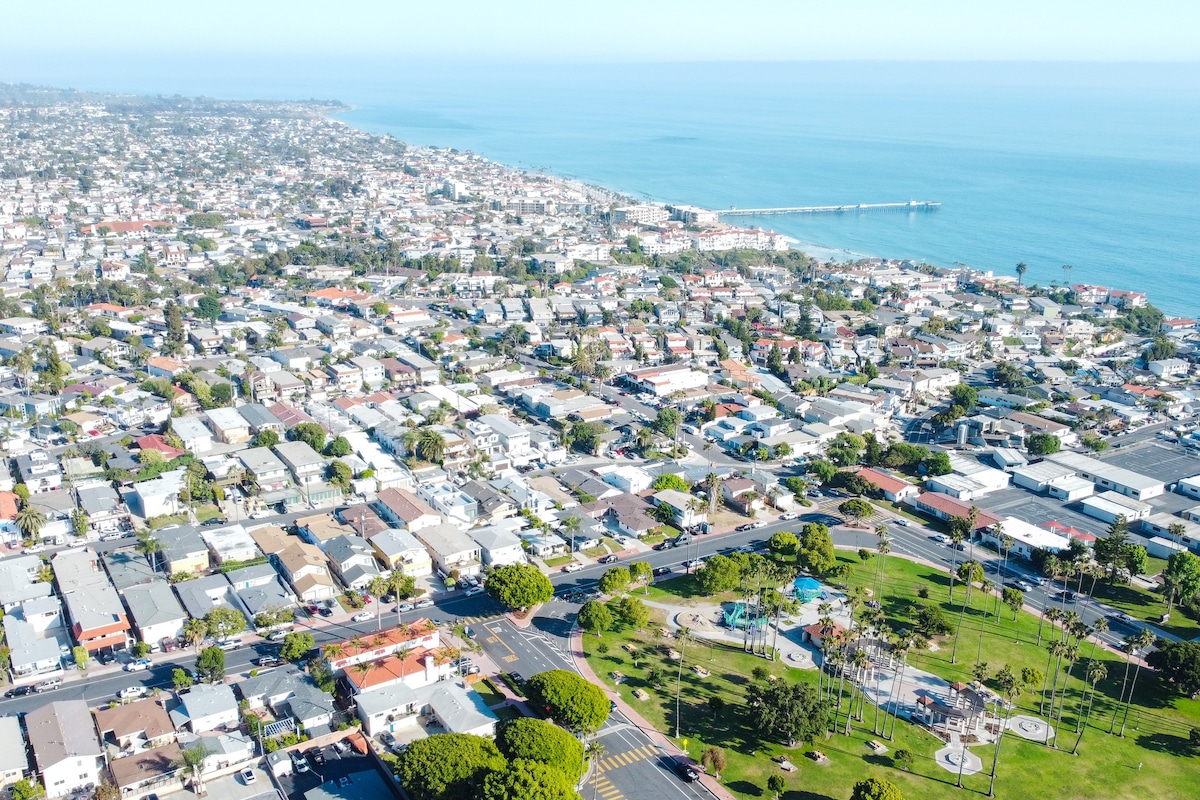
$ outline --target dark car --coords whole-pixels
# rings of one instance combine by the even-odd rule
[[[676,775],[682,780],[686,782],[694,782],[699,779],[699,775],[695,768],[688,762],[680,759],[676,759],[673,766]]]
[[[34,687],[26,685],[24,686],[17,686],[7,691],[4,696],[7,698],[12,698],[25,696],[35,692]]]
[[[313,767],[318,768],[324,766],[326,762],[326,760],[322,750],[317,746],[305,751],[305,756]]]
[[[618,556],[614,554],[610,554],[600,558],[599,561],[600,564],[607,564],[614,563],[618,560]]]
[[[207,520],[201,524],[204,527],[224,525],[228,522],[224,517],[216,517]]]
[[[329,617],[333,615],[333,611],[326,607],[320,607],[319,610],[319,614],[323,617]]]
[[[523,694],[523,687],[525,680],[520,673],[513,672],[505,674],[505,680],[514,691],[520,694]]]
[[[388,748],[391,749],[397,745],[397,741],[392,733],[388,731],[384,731],[379,736],[380,741]]]

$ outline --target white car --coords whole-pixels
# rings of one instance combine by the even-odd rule
[[[22,553],[28,555],[41,553],[45,551],[45,546],[40,544],[23,549]]]
[[[280,641],[286,638],[289,632],[285,630],[278,630],[273,632],[267,637],[269,641]]]
[[[573,562],[568,564],[563,567],[563,571],[568,573],[572,573],[580,571],[585,567],[583,565],[577,562]]]
[[[125,699],[139,698],[145,696],[149,691],[145,686],[135,685],[120,690],[117,694],[118,698]]]
[[[469,588],[464,592],[464,596],[470,597],[471,596],[475,596],[484,593],[485,589],[483,586],[474,586]]]
[[[352,616],[352,621],[357,622],[365,622],[374,619],[374,614],[369,611],[362,611]]]
[[[423,599],[416,603],[415,606],[416,609],[422,609],[432,607],[435,605],[434,601],[431,599]]]
[[[947,543],[950,541],[949,537],[943,534],[937,534],[931,537],[933,541],[940,543]]]
[[[906,519],[898,518],[894,520],[896,525],[903,527],[908,527],[912,524]]]
[[[397,605],[395,609],[396,613],[403,613],[411,611],[415,608],[414,604],[410,602],[404,602]]]
[[[124,670],[131,672],[148,670],[153,663],[147,658],[142,658],[125,665]]]
[[[246,768],[241,771],[240,774],[243,780],[244,784],[249,785],[256,783],[256,776],[252,769]]]
[[[787,512],[780,515],[779,518],[780,521],[788,521],[795,520],[799,518],[799,514],[795,512]]]
[[[702,567],[705,563],[703,559],[695,559],[690,561],[684,562],[683,565],[686,568],[697,568]]]

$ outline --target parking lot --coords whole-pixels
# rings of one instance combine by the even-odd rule
[[[314,764],[308,759],[309,769],[302,773],[295,771],[290,775],[280,777],[279,782],[289,800],[311,800],[328,796],[347,798],[381,800],[392,795],[391,789],[379,773],[371,756],[361,754],[348,747],[345,753],[340,753],[330,746],[319,748],[325,760],[323,764]],[[302,748],[305,753],[309,748]]]
[[[1011,516],[1030,524],[1041,526],[1050,521],[1055,521],[1095,535],[1102,535],[1108,528],[1107,524],[1078,512],[1054,498],[1039,496],[1020,488],[1011,487],[989,494],[978,501],[979,506],[998,516]]]
[[[204,785],[210,800],[282,800],[279,793],[274,787],[268,774],[262,769],[256,767],[251,770],[255,777],[254,781],[248,785],[240,773],[211,780],[206,780]]]
[[[1180,445],[1156,441],[1152,441],[1104,454],[1101,460],[1167,483],[1172,483],[1186,477],[1200,474],[1200,453],[1188,449]]]

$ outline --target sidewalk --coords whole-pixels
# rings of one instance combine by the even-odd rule
[[[664,734],[655,729],[617,694],[609,691],[592,669],[583,655],[582,646],[584,632],[576,626],[571,635],[571,656],[577,669],[582,677],[589,682],[602,687],[623,715],[627,718],[665,752],[676,756],[681,755],[692,756],[683,752]],[[732,794],[712,777],[700,769],[700,782],[712,795],[720,800],[737,800]]]

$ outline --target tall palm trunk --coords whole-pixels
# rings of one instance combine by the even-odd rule
[[[1044,604],[1042,608],[1039,623],[1037,646],[1040,647],[1042,642],[1043,632],[1043,627],[1046,614],[1047,606]]]
[[[1125,730],[1131,704],[1136,688],[1137,679],[1140,674],[1141,660],[1139,659],[1135,666],[1135,672],[1133,681],[1131,683],[1129,693],[1126,699],[1125,708],[1122,718],[1122,722],[1119,734],[1123,739],[1125,734]]]
[[[1046,697],[1046,691],[1049,685],[1050,671],[1050,666],[1055,653],[1055,648],[1051,647],[1048,651],[1047,665],[1044,671],[1044,679],[1039,706],[1039,714],[1045,714],[1044,710]]]
[[[1116,720],[1120,713],[1122,703],[1124,701],[1130,663],[1128,659],[1126,659],[1123,679],[1118,701],[1115,707],[1113,716],[1108,733],[1113,734],[1115,730]]]
[[[1062,717],[1064,712],[1067,695],[1067,690],[1071,677],[1072,672],[1075,662],[1070,660],[1068,667],[1060,699],[1058,712],[1056,720],[1056,731],[1061,730]],[[1057,748],[1057,732],[1055,738],[1055,748]]]
[[[1072,755],[1077,755],[1080,744],[1089,722],[1096,691],[1096,683],[1092,683],[1089,695],[1086,714],[1083,716],[1082,723],[1077,726],[1078,736],[1071,752]]]

